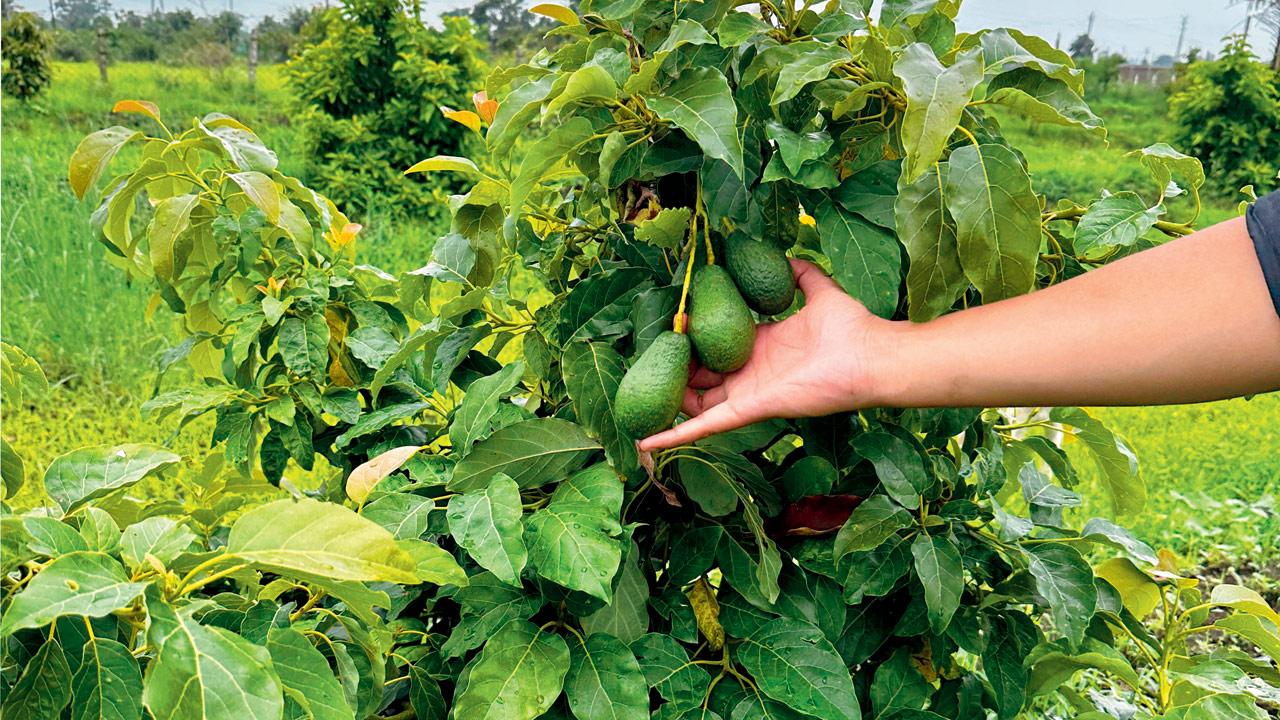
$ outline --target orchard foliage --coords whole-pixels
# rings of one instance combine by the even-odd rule
[[[1255,58],[1243,37],[1231,38],[1219,59],[1192,63],[1177,84],[1169,102],[1170,114],[1179,128],[1179,145],[1204,162],[1216,192],[1230,196],[1243,186],[1253,185],[1261,195],[1280,181],[1280,74]]]
[[[3,43],[3,69],[2,86],[5,94],[20,100],[30,100],[44,91],[51,81],[51,70],[49,62],[52,41],[48,34],[41,26],[36,16],[28,12],[18,12],[4,20],[2,29]]]
[[[1040,40],[1007,29],[956,35],[953,3],[889,2],[875,19],[859,1],[818,10],[765,3],[753,15],[720,4],[629,1],[534,9],[559,21],[557,49],[493,74],[473,110],[450,112],[489,146],[484,168],[460,156],[430,157],[413,170],[461,172],[475,184],[450,200],[452,226],[421,269],[396,277],[354,260],[357,229],[326,199],[284,174],[250,129],[214,114],[174,136],[146,102],[116,106],[151,117],[158,135],[115,126],[86,137],[71,162],[71,187],[83,196],[124,144],[142,146],[124,173],[107,181],[94,219],[113,260],[183,320],[186,340],[163,357],[162,369],[187,360],[200,382],[157,394],[147,410],[183,421],[214,412],[219,452],[202,459],[178,505],[139,502],[127,491],[145,477],[166,474],[182,459],[155,446],[89,447],[54,460],[43,477],[49,508],[4,516],[4,713],[46,718],[111,706],[120,717],[227,718],[705,718],[1041,718],[1052,705],[1080,717],[1265,718],[1249,694],[1279,680],[1272,662],[1237,652],[1190,656],[1187,640],[1210,629],[1237,634],[1274,659],[1280,654],[1279,616],[1252,592],[1224,585],[1207,597],[1160,554],[1105,517],[1074,523],[1082,489],[1057,437],[1080,443],[1095,458],[1116,513],[1140,511],[1145,494],[1130,447],[1083,410],[1065,407],[1028,414],[978,409],[876,410],[794,421],[772,420],[649,457],[618,430],[612,400],[628,363],[673,321],[690,264],[706,263],[729,229],[785,244],[828,268],[844,288],[884,316],[920,318],[1033,290],[1188,226],[1163,217],[1172,177],[1193,193],[1203,180],[1196,162],[1160,145],[1139,152],[1153,174],[1154,200],[1126,191],[1084,205],[1037,196],[1025,164],[984,111],[993,103],[1101,135],[1069,60]],[[1074,688],[1079,672],[1095,674],[1110,691],[1085,697]],[[23,360],[4,382],[39,381]],[[268,480],[282,499],[259,503]]]
[[[407,212],[430,217],[445,217],[448,182],[403,177],[400,170],[424,156],[432,153],[458,154],[468,147],[467,139],[441,114],[440,107],[462,107],[483,77],[484,67],[479,55],[482,46],[466,18],[445,18],[442,30],[428,28],[408,13],[408,4],[402,0],[351,0],[314,18],[306,31],[317,38],[287,65],[287,82],[301,112],[298,121],[310,163],[308,174],[319,188],[342,206],[359,211]]]

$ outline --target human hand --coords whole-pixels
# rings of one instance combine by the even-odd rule
[[[651,451],[686,444],[707,436],[775,417],[797,418],[825,415],[871,404],[871,361],[883,355],[878,348],[888,322],[873,315],[812,263],[793,259],[791,265],[806,304],[799,312],[778,323],[759,325],[751,356],[740,370],[724,376],[699,367],[692,373],[682,409],[691,418],[673,428],[642,440],[640,450]]]

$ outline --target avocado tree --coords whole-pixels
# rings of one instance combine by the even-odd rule
[[[49,60],[52,44],[49,34],[40,26],[38,18],[30,12],[17,12],[6,18],[0,31],[3,37],[3,77],[1,83],[5,94],[23,101],[28,101],[42,93],[51,82],[51,71]]]
[[[1102,136],[1068,58],[1038,39],[1005,29],[957,35],[952,2],[888,2],[874,19],[865,1],[814,7],[628,1],[533,8],[557,20],[557,48],[494,74],[471,110],[450,113],[489,146],[488,158],[430,157],[412,170],[462,173],[474,184],[450,202],[452,225],[422,268],[398,277],[355,261],[358,229],[324,198],[277,170],[275,157],[247,127],[216,113],[173,135],[152,105],[127,101],[116,108],[149,116],[158,134],[113,127],[86,137],[71,162],[72,189],[85,194],[124,144],[141,144],[137,161],[106,183],[95,221],[113,264],[157,287],[154,303],[178,313],[187,333],[161,367],[187,361],[200,382],[158,393],[146,410],[182,421],[215,412],[218,451],[198,460],[175,503],[139,502],[126,489],[183,460],[156,446],[87,447],[54,460],[43,477],[51,507],[4,517],[6,714],[33,718],[110,705],[124,717],[279,718],[896,718],[1043,718],[1049,704],[1079,717],[1265,717],[1248,690],[1276,677],[1273,664],[1241,652],[1190,656],[1186,639],[1215,628],[1280,656],[1276,612],[1249,590],[1225,585],[1207,597],[1160,555],[1106,517],[1077,523],[1078,474],[1054,438],[1066,438],[1093,455],[1115,514],[1139,511],[1146,495],[1130,447],[1084,410],[1060,407],[1030,416],[989,409],[874,410],[793,421],[774,420],[652,455],[637,452],[632,434],[664,421],[617,412],[629,368],[662,344],[689,354],[682,303],[698,318],[702,284],[712,283],[712,307],[738,307],[783,297],[745,287],[777,254],[749,254],[736,271],[735,242],[767,243],[824,265],[848,292],[881,316],[922,320],[1052,283],[1189,226],[1165,217],[1164,196],[1173,176],[1193,194],[1203,180],[1198,163],[1160,144],[1140,151],[1157,193],[1111,193],[1086,204],[1036,195],[1028,169],[989,113],[995,106]],[[725,364],[753,330],[751,314],[726,341]],[[1073,679],[1086,671],[1108,689],[1085,696]],[[132,220],[144,193],[154,210],[144,232]]]

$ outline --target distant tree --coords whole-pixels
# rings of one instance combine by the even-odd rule
[[[1280,168],[1280,75],[1255,57],[1242,37],[1232,37],[1218,60],[1194,63],[1178,81],[1169,102],[1170,117],[1178,126],[1178,148],[1201,159],[1204,164],[1209,184],[1225,196],[1232,196],[1241,187],[1252,184],[1260,192],[1275,187],[1277,172]]]
[[[1069,53],[1076,62],[1092,58],[1095,51],[1095,44],[1092,38],[1089,34],[1085,33],[1078,36],[1071,44],[1069,48]]]
[[[1119,77],[1119,68],[1126,63],[1125,57],[1115,53],[1110,53],[1094,59],[1083,59],[1079,64],[1085,73],[1087,95],[1094,96],[1105,94],[1111,86]]]
[[[36,16],[28,12],[16,12],[4,21],[1,29],[3,57],[3,74],[2,85],[4,93],[23,101],[29,100],[44,91],[50,83],[51,77],[49,58],[52,42],[48,34],[42,29]]]
[[[211,41],[225,45],[231,49],[236,48],[241,39],[243,29],[244,19],[241,15],[228,11],[223,11],[213,16],[210,20],[212,34]]]
[[[474,6],[446,13],[450,15],[467,17],[486,35],[491,54],[508,54],[519,53],[521,49],[528,45],[541,43],[542,36],[549,27],[551,23],[528,11],[526,4],[518,0],[480,0]]]
[[[57,28],[64,30],[84,30],[96,28],[101,21],[109,21],[109,14],[111,9],[109,0],[54,0],[54,12]]]
[[[264,17],[256,27],[259,40],[259,57],[263,63],[273,63],[284,62],[298,53],[307,42],[308,35],[305,30],[314,17],[323,12],[323,6],[304,7],[295,7],[289,10],[280,21],[271,16]]]

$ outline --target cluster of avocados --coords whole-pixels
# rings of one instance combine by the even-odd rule
[[[615,399],[615,417],[623,430],[635,439],[643,438],[670,427],[681,407],[688,379],[691,354],[696,351],[700,366],[721,374],[739,370],[750,357],[756,335],[756,323],[751,310],[766,317],[778,314],[791,307],[797,286],[783,247],[736,231],[723,241],[723,265],[707,264],[696,269],[689,290],[688,332],[667,331],[658,336],[631,366],[620,384]]]

